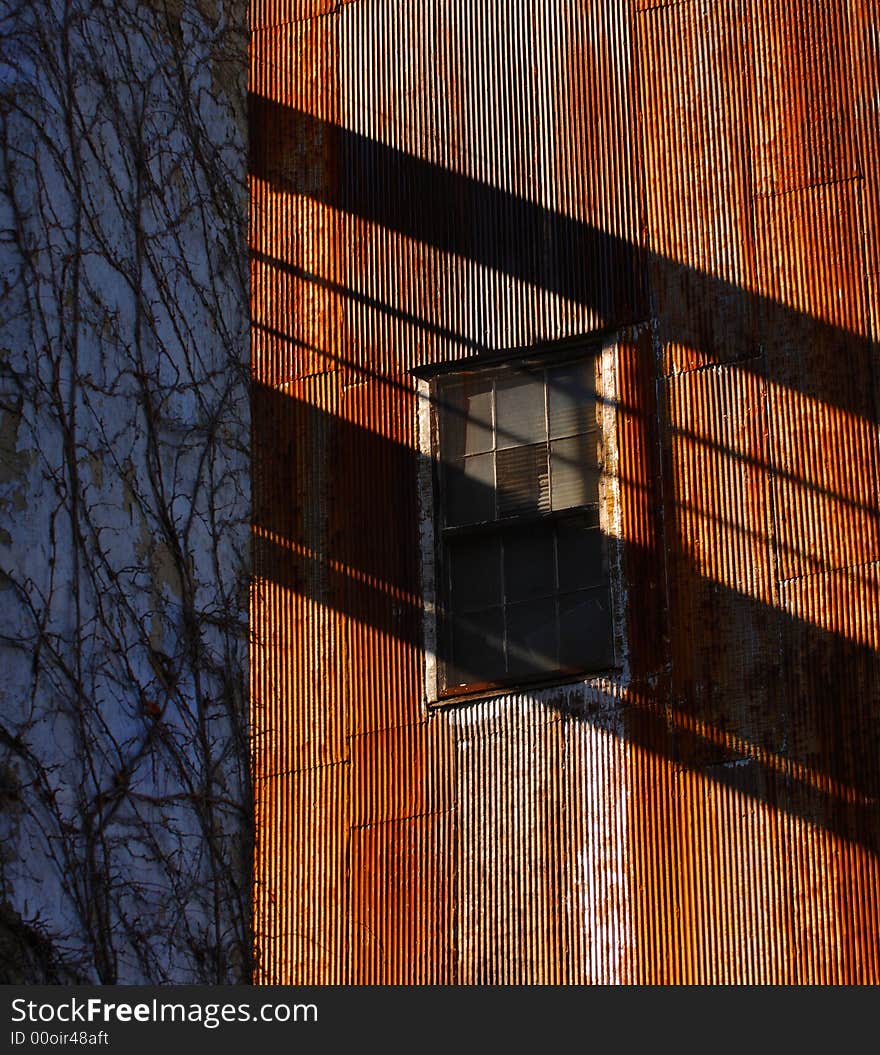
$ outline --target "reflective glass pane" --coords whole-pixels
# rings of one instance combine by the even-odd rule
[[[441,450],[444,458],[455,461],[465,456],[490,451],[493,446],[492,407],[492,390],[491,379],[475,378],[459,384],[445,386],[440,395],[441,416]]]
[[[597,429],[595,378],[596,366],[594,358],[578,363],[557,367],[547,372],[549,433],[552,438],[584,432],[590,429]]]
[[[497,452],[498,515],[502,517],[549,510],[549,485],[546,444],[537,445],[510,449]]]
[[[495,518],[493,454],[471,456],[457,463],[444,463],[444,472],[446,499],[446,524],[451,526],[483,522]]]
[[[537,524],[531,530],[505,533],[503,544],[505,597],[507,601],[520,601],[535,597],[553,595],[555,579],[553,544],[553,525]]]
[[[583,587],[595,586],[607,581],[607,575],[604,538],[598,527],[588,527],[578,520],[562,521],[557,528],[557,545],[559,580],[560,591],[574,590]]]
[[[597,670],[613,665],[612,622],[610,591],[606,586],[559,597],[560,656],[559,663],[561,668],[581,668]]]
[[[552,597],[520,604],[510,605],[506,608],[508,656],[508,674],[529,674],[551,671],[557,668],[556,602]]]
[[[501,376],[496,380],[497,442],[498,448],[525,445],[546,439],[543,374],[520,373]]]
[[[454,616],[452,620],[451,660],[447,669],[447,687],[486,682],[499,679],[504,676],[503,611],[499,608],[490,610]]]
[[[449,546],[451,595],[450,606],[453,611],[461,612],[487,608],[502,603],[501,586],[501,542],[496,536],[486,538],[457,541]]]
[[[598,434],[593,433],[554,441],[551,448],[552,509],[556,510],[597,503],[599,478],[598,459]]]

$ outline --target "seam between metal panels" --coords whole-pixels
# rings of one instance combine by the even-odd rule
[[[636,17],[650,13],[654,11],[686,6],[693,5],[700,0],[668,0],[664,3],[657,3],[650,6],[641,8],[634,11]]]
[[[301,17],[282,20],[250,30],[251,34],[265,33],[288,26],[309,23],[316,23],[335,16],[339,14],[343,8],[353,6],[359,0],[339,0],[336,4],[327,11]]]
[[[706,362],[683,368],[665,372],[658,371],[658,378],[662,381],[673,381],[678,378],[698,374],[705,372],[720,371],[746,364],[750,364],[763,359],[765,354],[761,351],[757,351],[725,362]],[[764,379],[760,374],[758,379]]]
[[[304,373],[297,373],[286,380],[275,383],[267,383],[259,378],[254,378],[254,380],[282,394],[287,394],[290,388],[305,380],[337,374],[340,378],[344,376],[342,368],[336,366],[321,370],[315,370]]]
[[[257,783],[270,781],[282,777],[300,775],[338,767],[352,767],[352,759],[348,758],[327,762],[321,762],[306,766],[286,768],[260,774],[256,778]]]
[[[876,558],[870,560],[854,564],[850,564],[824,568],[820,571],[805,574],[776,580],[779,586],[783,586],[798,582],[801,582],[848,571],[855,571],[875,567],[880,567],[880,559]]]
[[[458,807],[452,807],[448,809],[426,811],[391,817],[383,818],[347,826],[348,830],[352,832],[382,827],[410,821],[435,817],[449,817],[456,813]]]
[[[790,196],[806,190],[818,189],[824,187],[838,186],[856,182],[864,182],[864,177],[861,173],[840,178],[822,180],[800,183],[795,186],[786,188],[782,190],[765,193],[752,193],[752,201],[763,201]]]
[[[350,733],[347,738],[353,743],[356,741],[373,737],[379,734],[397,730],[412,729],[416,730],[426,728],[429,723],[429,719],[421,717],[415,720],[403,721],[370,729],[363,732]]]

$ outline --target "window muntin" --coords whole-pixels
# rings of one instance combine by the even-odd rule
[[[610,577],[607,549],[600,527],[599,503],[603,442],[597,385],[598,355],[571,361],[475,371],[435,379],[433,387],[439,492],[437,515],[439,695],[454,695],[489,687],[545,679],[555,674],[599,671],[614,666]]]

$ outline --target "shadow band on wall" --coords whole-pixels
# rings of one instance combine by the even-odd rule
[[[707,365],[731,363],[763,380],[807,396],[832,410],[874,424],[873,345],[866,337],[655,254],[596,228],[255,94],[251,98],[251,175],[291,194],[308,196],[341,211],[562,296],[594,311],[610,329],[659,316],[661,340],[696,350]],[[644,631],[664,638],[664,661],[647,663],[622,701],[627,739],[677,765],[693,769],[775,808],[817,824],[876,855],[880,849],[880,775],[876,707],[865,687],[878,686],[878,653],[863,643],[799,618],[719,582],[712,584],[715,608],[756,633],[769,656],[762,671],[781,723],[799,722],[798,743],[816,746],[793,754],[786,731],[767,722],[765,737],[755,736],[762,720],[736,729],[705,720],[715,710],[723,713],[723,687],[689,685],[686,693],[670,692],[667,611],[651,608],[632,617],[659,624]],[[417,488],[420,456],[415,450],[257,380],[253,388],[255,539],[255,574],[419,650],[422,642]],[[262,253],[257,260],[441,339],[454,340],[473,353],[490,351],[470,338]],[[344,482],[348,513],[344,526],[327,524],[325,510],[333,494],[298,488],[286,507],[278,503],[278,481],[294,465],[320,464],[319,480]],[[667,510],[666,541],[649,550],[625,540],[626,564],[665,580],[670,550],[687,561],[686,549]],[[790,481],[810,493],[857,506],[876,521],[876,507],[788,471]],[[382,517],[394,522],[386,549],[368,546],[354,526]],[[313,163],[287,171],[279,144],[321,143]],[[731,463],[743,462],[743,453],[714,443],[714,454]],[[355,375],[372,376],[369,364],[344,363]],[[407,381],[381,376],[378,383],[399,390]],[[756,464],[760,472],[785,476],[775,466]],[[639,488],[639,482],[621,479],[621,487]],[[381,504],[393,489],[394,507]],[[275,339],[297,341],[275,330]],[[657,365],[646,360],[653,381]],[[377,495],[375,480],[387,482]],[[587,711],[571,717],[592,720]]]

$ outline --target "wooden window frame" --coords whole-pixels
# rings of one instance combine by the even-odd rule
[[[422,470],[419,478],[425,661],[425,702],[428,708],[544,687],[617,677],[623,670],[621,555],[619,532],[619,489],[617,485],[617,428],[616,417],[618,365],[617,342],[613,337],[574,340],[549,348],[491,357],[483,356],[414,371],[418,379],[418,431]],[[481,531],[493,536],[535,522],[548,523],[582,516],[594,512],[607,549],[612,661],[601,668],[582,666],[511,675],[492,681],[451,686],[446,683],[445,661],[441,655],[441,614],[446,595],[438,576],[447,572],[442,531],[477,536]],[[597,391],[603,452],[599,482],[599,504],[533,514],[524,514],[491,523],[445,528],[441,522],[440,427],[437,400],[438,389],[456,377],[529,369],[548,369],[571,364],[593,357],[599,362]],[[557,580],[553,595],[557,599],[564,595]]]

